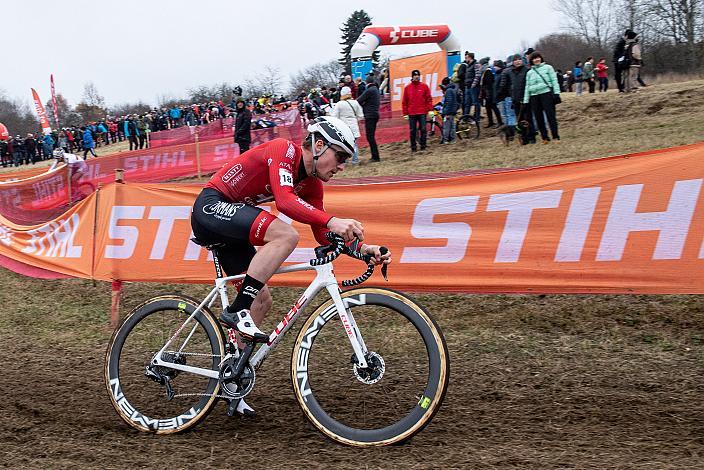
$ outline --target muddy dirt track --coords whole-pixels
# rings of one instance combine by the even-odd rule
[[[0,429],[0,465],[11,468],[232,468],[247,465],[253,468],[634,468],[704,468],[704,302],[693,296],[418,296],[438,318],[446,334],[452,359],[451,385],[444,406],[431,425],[407,445],[363,450],[348,448],[325,439],[305,420],[294,398],[287,374],[292,335],[265,363],[250,401],[260,413],[256,419],[228,418],[222,403],[192,432],[164,438],[140,434],[128,428],[112,410],[102,378],[103,353],[109,337],[106,314],[109,301],[108,285],[79,281],[38,281],[1,271],[0,298],[6,309],[0,320],[0,407],[4,425]],[[128,307],[159,291],[160,286],[128,285],[125,301]],[[279,312],[296,297],[295,290],[275,289],[275,310]],[[203,292],[202,286],[176,288],[194,294]]]

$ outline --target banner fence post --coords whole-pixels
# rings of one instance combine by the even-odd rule
[[[95,278],[95,271],[96,249],[97,228],[98,220],[98,215],[100,199],[100,192],[102,188],[102,183],[99,181],[96,189],[95,200],[94,216],[93,229],[92,252],[91,271],[91,275],[93,286],[94,288],[97,284]]]
[[[116,328],[119,323],[119,309],[123,284],[121,280],[112,280],[111,299],[111,327]],[[118,168],[115,171],[115,182],[117,183],[124,184],[124,169]]]
[[[197,176],[200,181],[201,175],[201,167],[200,154],[199,133],[199,126],[196,126],[195,135],[195,146],[196,152],[197,172]]]
[[[118,326],[120,317],[119,312],[120,303],[123,284],[121,280],[113,280],[111,290],[111,318],[110,322],[113,329]]]
[[[73,202],[72,199],[71,172],[70,168],[68,164],[66,164],[67,186],[67,195],[68,203],[69,207],[71,207]]]

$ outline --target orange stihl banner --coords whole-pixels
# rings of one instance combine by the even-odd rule
[[[388,286],[419,291],[593,293],[704,293],[704,207],[701,188],[704,180],[704,143],[672,149],[575,163],[481,175],[326,187],[326,210],[340,217],[354,217],[364,222],[368,242],[388,245],[394,254]],[[21,227],[2,220],[0,227],[0,259],[71,276],[132,281],[204,282],[212,279],[214,270],[205,250],[189,242],[191,205],[200,188],[194,185],[164,184],[111,184],[50,223],[32,227]],[[295,224],[304,237],[289,261],[304,261],[312,257],[315,244],[308,228]],[[338,279],[356,276],[363,267],[351,260],[337,262]],[[309,275],[295,274],[276,277],[274,284],[301,285]],[[377,274],[371,281],[377,284],[385,282]]]

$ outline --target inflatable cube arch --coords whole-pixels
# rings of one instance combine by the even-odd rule
[[[368,73],[372,71],[372,54],[379,46],[435,43],[447,53],[447,74],[451,74],[455,64],[461,62],[459,41],[455,38],[447,25],[396,26],[377,26],[371,25],[365,28],[351,49],[352,69],[352,78],[365,78]]]

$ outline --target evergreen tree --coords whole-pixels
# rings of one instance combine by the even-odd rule
[[[351,74],[351,58],[350,53],[352,47],[362,32],[365,27],[372,24],[372,18],[363,10],[359,10],[353,12],[346,21],[341,29],[342,35],[340,45],[344,46],[341,52],[342,56],[338,61],[343,68],[345,74]],[[378,62],[379,52],[375,51],[372,57],[373,63],[376,68]]]

